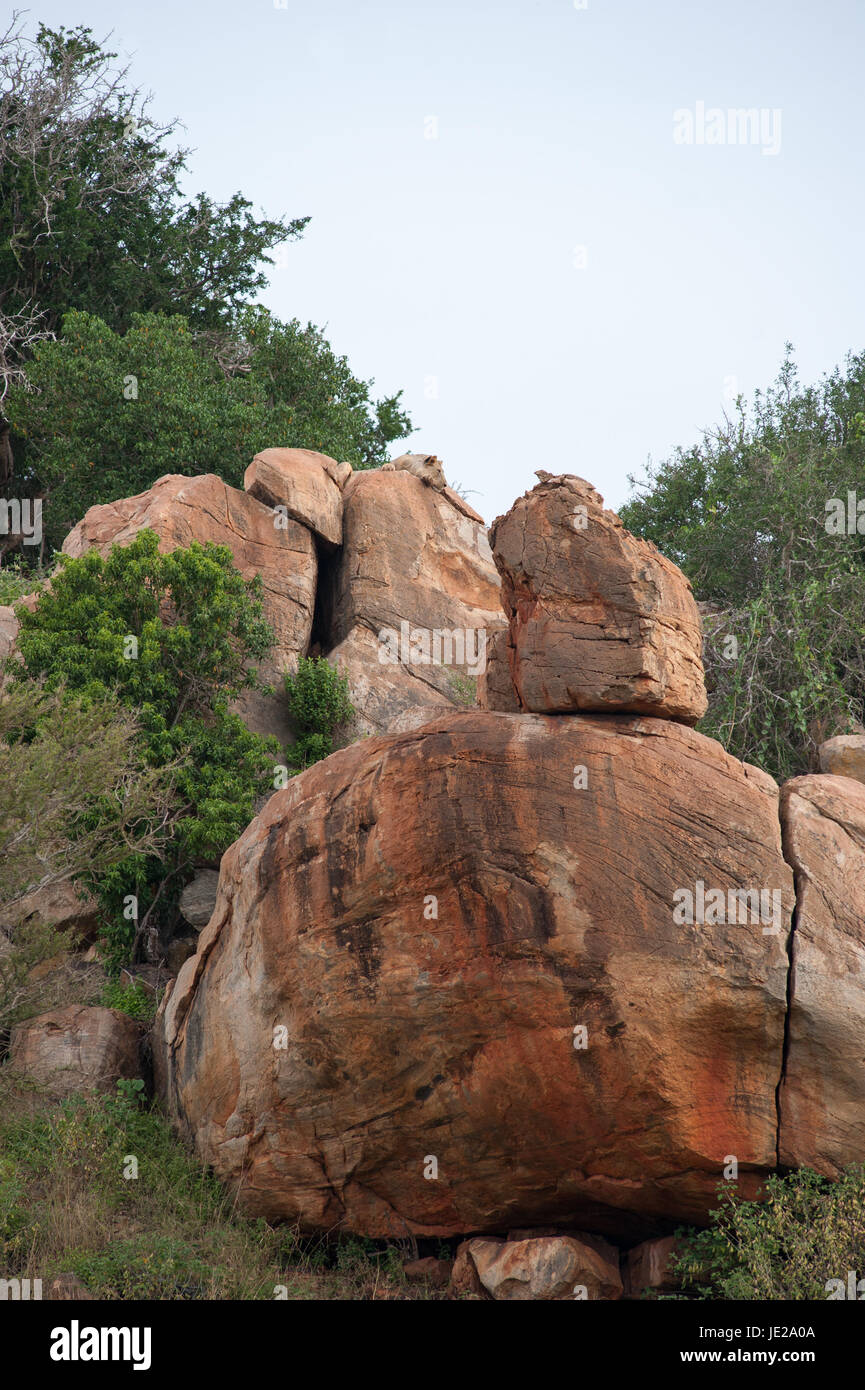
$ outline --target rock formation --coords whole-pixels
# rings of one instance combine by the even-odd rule
[[[447,486],[432,488],[396,459],[392,469],[360,472],[312,450],[274,448],[257,454],[246,470],[243,493],[210,474],[197,477],[165,476],[144,494],[91,508],[63,543],[63,552],[74,557],[93,546],[106,554],[112,544],[128,544],[145,526],[155,530],[165,551],[195,541],[229,545],[240,573],[262,575],[264,615],[276,630],[273,656],[261,664],[261,678],[276,689],[275,697],[245,691],[235,706],[250,728],[290,743],[292,735],[282,690],[282,674],[313,649],[324,654],[347,677],[356,718],[345,738],[386,731],[403,712],[417,705],[439,704],[443,710],[474,700],[473,679],[483,671],[487,637],[504,626],[498,579],[481,517]],[[11,609],[0,609],[0,657],[12,649],[18,626]]]
[[[395,1237],[464,1237],[452,1270],[452,1294],[502,1300],[635,1297],[643,1287],[674,1288],[672,1233],[680,1222],[706,1222],[724,1176],[750,1197],[778,1166],[809,1166],[831,1177],[865,1157],[865,780],[861,734],[832,739],[820,750],[821,771],[778,786],[692,727],[705,709],[699,613],[685,577],[653,547],[630,536],[586,481],[548,474],[485,534],[481,520],[430,465],[359,472],[309,450],[265,450],[250,463],[243,493],[214,478],[163,478],[144,495],[92,509],[63,545],[69,555],[127,540],[150,525],[166,548],[208,538],[229,545],[243,574],[263,573],[266,612],[277,631],[276,672],[310,650],[322,651],[348,675],[362,739],[299,775],[268,799],[214,874],[199,876],[180,905],[195,932],[176,943],[177,976],[162,1002],[152,1038],[157,1089],[178,1126],[248,1211],[313,1232]],[[49,1076],[58,1061],[90,1079],[131,1073],[133,1037],[120,1038],[112,1010],[75,1008],[21,1025],[13,1039],[12,1066]],[[415,1277],[446,1279],[446,1261],[416,1260]],[[14,651],[15,617],[0,609],[0,644]],[[631,1248],[622,1261],[608,1239]]]
[[[653,545],[630,535],[591,485],[576,477],[545,475],[540,484],[517,501],[509,513],[495,521],[490,532],[496,564],[502,577],[502,598],[509,621],[508,652],[513,683],[523,709],[536,712],[618,710],[696,722],[706,710],[701,650],[701,623],[689,582]]]
[[[337,1229],[377,1236],[473,1235],[453,1266],[453,1292],[482,1297],[562,1297],[584,1267],[566,1242],[644,1241],[625,1268],[625,1286],[671,1287],[668,1240],[679,1221],[707,1221],[721,1177],[735,1175],[740,1195],[753,1196],[778,1164],[808,1164],[830,1174],[865,1155],[865,1069],[863,1065],[865,788],[847,776],[797,778],[784,789],[782,815],[777,784],[689,726],[704,708],[699,618],[685,578],[652,548],[631,538],[583,480],[546,476],[492,531],[509,627],[492,634],[478,711],[441,712],[429,700],[395,718],[399,731],[341,750],[276,793],[223,859],[215,912],[162,1005],[154,1039],[158,1087],[177,1122],[249,1211],[323,1232]],[[493,610],[480,565],[446,558],[429,509],[443,505],[441,494],[400,473],[353,477],[343,495],[344,542],[333,589],[342,642],[366,640],[401,615],[421,626],[443,621],[443,602]],[[614,1259],[609,1280],[598,1276],[589,1297],[619,1297]],[[522,1224],[524,1249],[505,1249],[500,1234]]]
[[[793,937],[789,1035],[784,1081],[780,1091],[780,1162],[791,1167],[808,1167],[833,1178],[846,1165],[865,1161],[865,868],[865,785],[851,778],[832,775],[808,775],[786,782],[782,792],[782,816],[785,852],[797,879],[797,914]]]
[[[158,534],[163,552],[196,542],[229,546],[235,565],[247,580],[259,573],[262,579],[264,615],[273,627],[276,639],[272,656],[259,665],[261,679],[279,690],[283,671],[308,649],[312,627],[317,577],[317,555],[311,531],[293,519],[275,516],[273,509],[246,493],[230,487],[214,475],[186,476],[166,475],[143,494],[90,508],[63,543],[63,552],[75,558],[93,546],[106,555],[113,544],[129,544],[142,529],[149,528]],[[291,733],[283,698],[272,699],[250,690],[240,697],[235,707],[252,730],[288,741]]]
[[[650,1233],[659,1219],[704,1218],[728,1154],[736,1154],[747,1190],[775,1165],[777,1135],[775,1092],[782,1066],[792,874],[781,855],[775,784],[682,724],[646,719],[475,713],[446,715],[412,733],[362,741],[310,769],[277,794],[223,858],[216,911],[164,1006],[158,1066],[164,1096],[221,1178],[241,1185],[246,1209],[318,1230],[449,1235],[554,1219],[612,1232]],[[700,883],[727,894],[770,888],[777,896],[777,919],[692,925],[675,920],[676,893]],[[424,1176],[432,1157],[438,1177]]]
[[[331,471],[339,467],[334,460],[310,450],[273,448],[258,453],[247,469],[244,478],[245,491],[272,508],[282,506],[287,516],[307,527],[320,540],[331,546],[340,546],[342,538],[342,496]]]
[[[461,682],[468,685],[483,670],[488,636],[504,624],[497,575],[482,522],[455,505],[449,496],[428,486],[408,472],[376,470],[354,474],[343,491],[343,546],[333,570],[330,591],[323,598],[331,647],[329,659],[348,676],[351,696],[358,713],[355,734],[385,732],[404,710],[416,704],[440,703],[444,709],[456,703]]]
[[[139,1076],[139,1042],[142,1031],[141,1025],[127,1015],[116,1010],[97,1006],[69,1005],[28,1020],[12,1030],[8,1075],[25,1075],[59,1098],[76,1092],[93,1090],[113,1093],[117,1078]]]

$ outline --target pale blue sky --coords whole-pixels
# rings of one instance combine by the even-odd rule
[[[803,378],[816,378],[865,342],[862,74],[865,5],[855,0],[592,0],[581,10],[570,0],[289,0],[282,10],[273,1],[49,0],[28,10],[31,22],[88,24],[131,58],[134,79],[154,93],[157,117],[180,116],[192,153],[188,189],[225,199],[238,188],[271,215],[312,216],[302,243],[289,246],[262,299],[279,315],[323,324],[334,347],[383,395],[401,387],[417,428],[406,448],[436,453],[489,521],[534,482],[535,468],[580,473],[615,507],[626,499],[626,478],[720,418],[731,377],[746,395],[774,379],[787,338],[794,342]],[[759,144],[676,144],[673,112],[696,104],[780,110],[781,152],[764,155]]]

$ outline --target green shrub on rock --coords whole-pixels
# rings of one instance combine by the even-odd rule
[[[296,743],[286,751],[289,765],[299,771],[330,755],[333,750],[333,737],[336,729],[350,720],[355,712],[349,698],[348,681],[323,657],[301,658],[295,674],[285,674],[285,689],[297,735]]]
[[[93,703],[110,697],[137,712],[136,756],[142,768],[170,772],[177,808],[156,848],[133,846],[112,865],[100,865],[86,880],[103,908],[103,938],[109,963],[115,966],[134,956],[157,928],[173,923],[177,898],[197,858],[218,857],[252,818],[256,796],[270,787],[278,751],[276,741],[251,733],[228,706],[244,689],[261,688],[253,663],[270,649],[273,634],[262,616],[260,578],[246,582],[234,566],[230,550],[210,543],[159,554],[157,535],[143,530],[128,547],[114,546],[106,559],[93,550],[62,564],[33,614],[20,609],[19,650],[23,661],[10,666],[12,682],[39,678],[47,688]],[[98,806],[91,819],[101,824]]]

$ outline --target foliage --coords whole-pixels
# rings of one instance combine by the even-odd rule
[[[333,750],[333,738],[335,730],[352,718],[355,712],[350,702],[347,677],[342,676],[324,657],[304,658],[300,657],[296,674],[285,673],[284,682],[291,714],[297,735],[296,743],[287,750],[288,765],[301,770],[330,755]]]
[[[247,1220],[236,1210],[236,1201],[180,1143],[166,1120],[143,1099],[141,1081],[119,1083],[117,1097],[77,1096],[14,1116],[6,1105],[0,1137],[0,1265],[6,1277],[49,1279],[62,1272],[73,1271],[96,1297],[107,1299],[273,1299],[282,1288],[289,1299],[337,1298],[420,1299],[443,1296],[417,1285],[406,1285],[400,1266],[399,1246],[365,1241],[306,1240],[288,1228],[272,1229],[262,1220]],[[128,1155],[137,1158],[138,1178],[126,1178]]]
[[[0,567],[0,606],[12,606],[23,597],[41,588],[47,577],[42,571],[27,567],[20,556],[16,556],[8,563]]]
[[[860,731],[865,693],[865,576],[844,572],[816,577],[785,593],[772,584],[739,608],[708,613],[704,619],[704,655],[710,699],[708,712],[698,726],[701,731],[719,740],[734,756],[764,767],[780,782],[816,766],[818,745],[834,734]],[[735,658],[725,658],[729,637],[737,641]]]
[[[62,338],[37,344],[28,367],[28,383],[11,388],[7,410],[17,432],[28,441],[44,502],[43,519],[47,539],[55,548],[91,505],[143,492],[167,472],[191,475],[212,472],[239,488],[251,457],[263,448],[281,445],[317,449],[364,468],[384,461],[388,443],[410,430],[410,420],[398,407],[399,396],[372,404],[368,384],[357,380],[313,325],[282,324],[260,309],[244,315],[233,344],[220,338],[221,350],[231,349],[237,369],[221,367],[210,339],[193,333],[184,317],[134,313],[125,334],[116,333],[101,319],[79,311],[65,315]]]
[[[775,386],[757,395],[750,414],[740,398],[733,418],[649,472],[641,491],[619,513],[629,530],[654,542],[685,570],[699,598],[710,604],[706,658],[710,679],[710,709],[701,729],[721,739],[735,756],[762,764],[779,779],[808,769],[823,738],[859,728],[865,712],[865,520],[854,535],[827,530],[832,498],[843,500],[860,485],[865,467],[865,354],[848,356],[846,364],[815,387],[799,386],[790,347]],[[739,652],[730,659],[722,652],[729,637],[736,637]]]
[[[457,704],[467,708],[471,708],[477,706],[477,678],[460,672],[455,671],[449,674],[448,682],[452,700]]]
[[[76,308],[101,317],[114,328],[124,330],[134,312],[184,313],[197,327],[223,328],[267,282],[259,267],[276,245],[300,235],[308,219],[256,219],[250,202],[237,192],[222,206],[203,194],[186,201],[180,191],[188,151],[167,148],[178,122],[159,125],[149,113],[150,100],[128,84],[128,74],[85,26],[53,30],[42,24],[31,39],[14,17],[0,41],[0,341],[3,347],[0,375],[6,381],[20,379],[20,366],[40,334],[57,332],[63,313]]]
[[[0,704],[0,786],[7,789],[0,801],[0,857],[3,861],[0,901],[6,919],[14,919],[16,907],[24,896],[37,888],[108,871],[131,854],[155,854],[171,818],[171,766],[146,767],[138,751],[143,722],[107,688],[74,696],[58,680],[54,688],[28,678],[25,670],[12,663],[15,675]]]
[[[91,1004],[97,1001],[98,978],[102,973],[98,966],[81,967],[72,954],[73,943],[70,934],[38,920],[28,920],[18,926],[10,937],[0,931],[0,1035],[6,1035],[14,1025],[53,1008],[73,1003]],[[51,967],[43,971],[37,968],[44,965]]]
[[[156,998],[147,993],[139,979],[124,985],[119,979],[109,979],[104,983],[99,1001],[103,1006],[120,1011],[139,1021],[147,1023],[151,1022],[156,1012],[157,1003]]]
[[[411,421],[400,405],[402,392],[372,403],[370,395],[371,382],[359,381],[351,372],[347,359],[335,354],[320,329],[309,323],[304,328],[296,319],[285,324],[261,308],[247,311],[240,318],[240,332],[253,349],[250,361],[249,385],[263,406],[270,445],[282,444],[315,449],[352,464],[357,469],[376,467],[387,461],[389,444],[412,432]]]
[[[22,610],[18,643],[24,666],[12,668],[13,681],[29,676],[41,677],[49,690],[59,687],[94,701],[110,696],[138,711],[140,759],[148,769],[171,771],[178,811],[163,844],[164,869],[147,847],[134,849],[107,871],[92,874],[87,881],[101,899],[110,961],[114,966],[136,950],[146,930],[167,922],[194,858],[219,856],[252,818],[255,796],[269,786],[278,752],[276,742],[251,733],[227,706],[243,689],[261,687],[253,662],[268,651],[273,634],[261,615],[261,577],[247,583],[234,567],[229,548],[206,543],[160,555],[155,533],[143,530],[128,547],[113,546],[106,559],[92,549],[78,559],[65,559],[32,615]],[[138,897],[138,921],[124,915],[124,899]]]
[[[736,1300],[806,1300],[827,1299],[827,1282],[836,1278],[846,1284],[849,1270],[865,1276],[865,1167],[852,1167],[834,1183],[808,1170],[768,1178],[762,1200],[747,1202],[725,1184],[719,1190],[719,1204],[712,1214],[712,1225],[704,1231],[679,1232],[674,1271],[691,1297]]]

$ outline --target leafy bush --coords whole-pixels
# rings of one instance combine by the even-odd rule
[[[725,1184],[719,1191],[719,1204],[712,1214],[713,1225],[705,1231],[678,1232],[680,1244],[673,1267],[690,1296],[709,1299],[750,1300],[826,1300],[829,1280],[841,1280],[846,1287],[848,1271],[857,1271],[857,1277],[865,1277],[865,1167],[853,1167],[833,1183],[808,1170],[768,1178],[763,1201],[744,1201]]]
[[[49,690],[58,689],[94,702],[111,697],[138,710],[140,764],[172,776],[177,816],[165,829],[159,855],[136,845],[113,863],[98,865],[87,881],[103,906],[103,938],[109,963],[114,967],[136,952],[145,932],[174,921],[176,900],[196,857],[218,857],[252,818],[255,796],[269,787],[279,750],[276,741],[250,733],[227,704],[244,689],[261,687],[252,662],[268,651],[273,635],[261,615],[261,578],[247,583],[234,567],[229,548],[196,544],[161,555],[156,534],[143,530],[128,547],[114,546],[105,560],[95,550],[63,563],[33,614],[22,611],[18,643],[24,666],[12,665],[12,682],[38,676]],[[138,898],[138,921],[127,913],[126,899]],[[91,816],[95,834],[101,824],[101,808]]]
[[[704,615],[704,656],[710,707],[698,727],[704,733],[719,740],[734,756],[767,769],[780,782],[817,766],[816,750],[821,742],[835,734],[861,731],[865,690],[865,573],[840,573],[817,576],[786,592],[772,579],[760,594],[737,608]],[[730,635],[737,640],[736,658],[727,660],[725,652]]]
[[[32,890],[70,879],[107,873],[131,854],[154,854],[171,814],[170,768],[146,767],[138,751],[143,724],[106,687],[73,697],[63,686],[50,690],[45,682],[28,679],[24,670],[13,663],[14,676],[0,703],[0,786],[15,790],[0,800],[0,857],[3,861],[0,896],[4,919],[12,922],[21,899]]]
[[[448,681],[452,700],[461,707],[471,708],[477,706],[477,678],[460,672],[451,672]]]
[[[297,742],[286,751],[289,765],[301,770],[330,755],[333,750],[333,736],[336,729],[351,719],[355,712],[349,698],[347,677],[342,676],[324,657],[305,658],[300,657],[296,674],[285,673],[284,681],[291,715],[297,734]]]
[[[97,1298],[113,1300],[139,1299],[176,1300],[207,1297],[210,1272],[188,1241],[148,1233],[131,1239],[113,1241],[103,1252],[74,1252],[70,1258],[70,1270],[80,1278]]]
[[[83,966],[75,960],[70,934],[38,920],[28,920],[17,927],[10,938],[0,931],[0,1035],[4,1040],[13,1026],[47,1010],[71,1003],[91,1004],[96,1001],[102,972],[98,965]],[[38,966],[50,966],[45,970],[39,970]]]
[[[101,1005],[122,1012],[137,1020],[150,1023],[155,1015],[157,1004],[156,999],[147,993],[140,981],[136,979],[132,983],[123,985],[118,979],[108,979],[103,986],[100,998]]]
[[[700,729],[720,739],[738,757],[759,763],[780,780],[814,766],[816,746],[829,735],[860,729],[865,712],[865,520],[853,535],[827,530],[831,498],[846,501],[865,475],[865,354],[848,357],[844,372],[838,370],[815,387],[801,388],[789,350],[774,388],[757,394],[750,414],[740,399],[733,417],[705,435],[701,443],[648,470],[648,480],[619,514],[629,530],[654,542],[692,579],[697,597],[711,605],[706,656],[710,681],[710,709]],[[738,642],[738,655],[725,657],[731,636]]]

